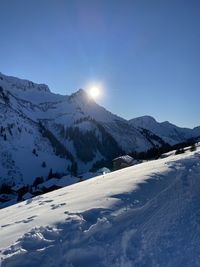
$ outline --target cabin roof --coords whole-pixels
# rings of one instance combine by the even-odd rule
[[[113,161],[117,161],[120,160],[129,164],[134,160],[131,156],[127,155],[123,155],[123,156],[118,157],[113,160]]]

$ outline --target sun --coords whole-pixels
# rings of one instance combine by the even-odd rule
[[[89,90],[89,94],[91,98],[96,99],[99,97],[100,93],[100,91],[99,87],[95,86],[93,88],[92,86]]]

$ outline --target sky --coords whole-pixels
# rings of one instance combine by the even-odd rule
[[[101,96],[95,101],[112,112],[127,119],[131,119],[143,115],[151,115],[159,121],[169,121],[180,126],[192,127],[200,125],[200,74],[200,0],[74,0],[0,0],[0,71],[4,74],[31,80],[35,82],[48,84],[52,92],[69,95],[80,88],[87,89],[92,85],[98,85],[102,91]]]

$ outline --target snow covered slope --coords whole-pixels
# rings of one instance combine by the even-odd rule
[[[47,177],[52,167],[53,172],[66,173],[70,171],[77,163],[79,172],[87,171],[97,162],[101,160],[110,160],[122,152],[123,141],[127,148],[130,142],[125,143],[126,134],[122,139],[121,143],[117,144],[120,139],[120,127],[114,119],[125,121],[107,111],[88,98],[87,94],[82,89],[70,96],[64,96],[51,93],[49,89],[46,85],[42,85],[12,77],[6,76],[0,73],[0,178],[0,184],[5,182],[10,184],[20,182],[31,184],[36,177],[40,176]],[[134,141],[137,136],[142,140],[144,139],[142,135],[134,129],[128,125],[132,130],[132,137],[130,137],[133,149]],[[110,133],[113,127],[113,134],[116,138],[112,137]]]
[[[79,173],[90,170],[94,165],[100,161],[108,161],[122,153],[122,151],[135,151],[145,150],[153,146],[142,134],[125,120],[109,112],[89,98],[85,91],[81,89],[70,96],[64,96],[51,93],[47,85],[41,84],[36,84],[29,81],[7,76],[0,73],[0,184],[4,182],[12,184],[13,183],[22,182],[26,184],[31,184],[36,177],[40,176],[47,177],[52,167],[53,172],[66,173],[72,170],[75,171],[77,165]]]
[[[193,129],[177,127],[177,126],[170,123],[168,121],[159,123],[153,117],[149,116],[143,116],[141,117],[135,118],[129,121],[131,125],[138,129],[139,130],[145,129],[153,133],[161,138],[162,140],[171,145],[186,141],[187,139],[194,138],[200,136],[200,127],[197,127]]]
[[[85,266],[89,267],[126,266],[199,266],[200,243],[200,213],[199,209],[200,203],[200,148],[195,152],[187,152],[181,155],[171,156],[167,158],[144,163],[105,175],[94,178],[35,198],[7,208],[0,210],[0,241],[1,267],[50,266],[59,266],[72,267]]]
[[[0,73],[0,185],[4,182],[11,184],[21,182],[25,184],[32,184],[36,177],[42,176],[46,179],[51,169],[56,173],[65,174],[71,172],[83,173],[103,164],[124,153],[145,151],[155,146],[160,146],[169,139],[146,133],[128,121],[111,113],[91,100],[85,91],[81,89],[75,93],[69,96],[65,96],[51,93],[47,85],[34,83],[29,81],[7,76]],[[177,142],[176,137],[171,136],[170,143]]]

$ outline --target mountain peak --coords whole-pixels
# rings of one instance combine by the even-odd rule
[[[80,88],[79,90],[72,94],[73,95],[79,96],[83,96],[87,95],[86,91],[84,89]]]
[[[137,124],[140,123],[138,124],[145,126],[143,125],[149,124],[153,124],[158,122],[153,117],[148,115],[143,115],[145,116],[138,117],[130,120],[130,122]]]
[[[138,118],[143,120],[156,122],[156,119],[154,117],[147,115],[145,115]]]
[[[75,100],[87,102],[89,98],[87,93],[84,89],[80,88],[79,90],[74,93],[73,93],[69,96],[70,100]]]

